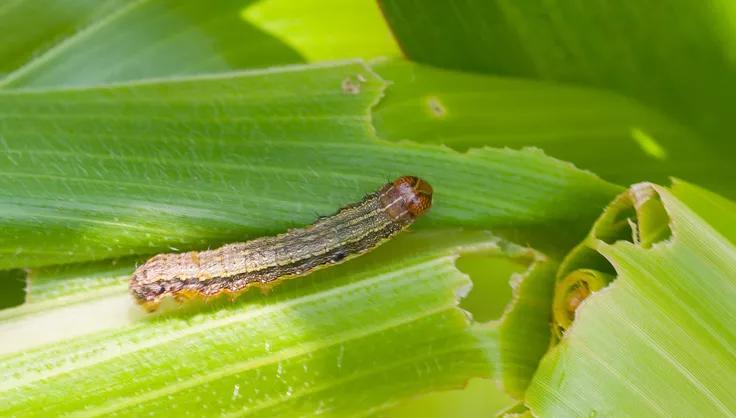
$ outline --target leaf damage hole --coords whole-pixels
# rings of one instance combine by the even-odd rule
[[[654,244],[668,240],[672,235],[669,216],[659,196],[650,183],[642,183],[631,186],[628,192],[619,196],[609,207],[593,228],[593,237],[611,245],[617,241],[627,241],[643,248],[649,248]]]
[[[632,239],[634,243],[644,248],[650,248],[657,243],[669,240],[672,236],[672,232],[670,226],[670,219],[659,195],[651,184],[647,183],[642,183],[631,186],[629,194],[636,211],[636,219],[632,221],[635,225],[635,229],[632,225],[633,235]]]
[[[553,316],[558,337],[561,337],[574,321],[577,310],[585,300],[596,292],[606,287],[616,279],[616,270],[606,258],[596,250],[595,242],[603,241],[607,244],[614,244],[618,242],[627,242],[644,249],[648,249],[659,243],[667,242],[672,236],[669,216],[659,195],[649,182],[632,185],[629,190],[618,197],[606,210],[594,226],[590,237],[571,252],[565,259],[557,275],[553,305]]]
[[[470,277],[473,283],[469,293],[460,302],[460,307],[471,314],[474,321],[481,322],[486,322],[498,319],[502,316],[512,299],[512,291],[510,280],[516,275],[524,273],[529,267],[528,260],[512,258],[494,253],[470,253],[461,255],[456,262],[457,268]]]

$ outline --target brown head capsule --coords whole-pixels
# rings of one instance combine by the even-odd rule
[[[271,237],[264,237],[245,242],[229,244],[213,250],[175,254],[160,254],[152,258],[134,272],[130,282],[130,288],[137,301],[152,311],[164,296],[185,297],[200,295],[205,297],[223,294],[238,294],[252,286],[269,287],[275,281],[283,278],[301,276],[320,268],[342,262],[371,250],[407,227],[430,208],[432,200],[432,187],[426,182],[414,176],[403,176],[375,191],[359,202],[345,206],[333,215],[320,218],[312,225]]]
[[[411,176],[403,176],[386,185],[382,191],[381,196],[381,203],[385,206],[387,211],[390,216],[397,220],[402,220],[406,218],[413,220],[423,214],[431,207],[433,190],[431,186],[425,181],[417,177]]]

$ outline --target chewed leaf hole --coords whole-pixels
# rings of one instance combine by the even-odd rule
[[[0,309],[3,309],[18,306],[24,303],[25,298],[26,280],[26,271],[19,269],[8,270],[0,271]]]
[[[594,227],[593,235],[597,238],[607,243],[611,244],[617,241],[625,241],[634,242],[634,231],[632,231],[632,224],[636,219],[636,211],[629,205],[621,207],[612,206],[609,210],[608,216],[605,218]]]
[[[606,287],[616,279],[616,269],[596,248],[596,242],[602,241],[608,244],[625,241],[645,249],[651,248],[655,244],[669,240],[672,235],[669,215],[654,187],[649,182],[632,185],[627,193],[622,194],[609,206],[593,228],[591,236],[569,253],[561,265],[557,275],[553,305],[553,317],[558,336],[562,335],[573,323],[578,309],[585,300],[596,292]]]
[[[670,219],[660,197],[649,184],[639,184],[631,187],[630,192],[636,208],[637,217],[636,228],[636,243],[645,248],[649,248],[655,243],[667,240],[672,236],[672,232],[670,228]]]
[[[644,248],[650,248],[655,243],[668,240],[672,234],[669,224],[670,220],[659,196],[651,185],[645,182],[631,186],[628,193],[621,195],[606,211],[593,228],[593,237],[609,244],[619,241],[628,241]]]
[[[460,307],[470,313],[475,321],[486,322],[500,318],[504,312],[512,297],[512,290],[509,279],[516,273],[523,273],[528,267],[528,263],[524,263],[524,260],[505,257],[495,254],[473,253],[463,255],[457,260],[456,265],[459,270],[470,276],[473,286],[468,295],[460,301]]]

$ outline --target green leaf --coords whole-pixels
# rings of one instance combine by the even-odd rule
[[[573,81],[610,88],[655,104],[700,127],[722,124],[734,128],[732,118],[717,118],[729,115],[727,107],[735,98],[733,47],[736,43],[732,4],[723,0],[688,1],[675,8],[664,8],[649,2],[588,3],[581,5],[563,1],[524,0],[511,2],[502,0],[472,0],[459,3],[430,3],[387,0],[380,3],[389,22],[408,57],[444,67],[552,80]]]
[[[0,8],[0,26],[13,28],[0,50],[0,73],[6,74],[0,105],[0,262],[2,292],[29,266],[28,304],[0,312],[0,414],[222,415],[246,413],[259,416],[374,415],[409,395],[460,386],[473,376],[496,379],[515,399],[523,399],[530,381],[536,379],[528,400],[534,411],[568,407],[566,403],[550,405],[534,374],[548,346],[565,332],[560,348],[567,346],[596,300],[615,290],[622,278],[583,302],[569,329],[550,336],[556,256],[565,253],[620,188],[533,149],[487,148],[534,146],[620,183],[677,175],[719,188],[729,188],[730,162],[681,123],[709,132],[697,113],[713,112],[702,100],[684,111],[645,94],[624,84],[537,73],[536,61],[526,59],[528,37],[506,33],[528,19],[497,24],[481,62],[502,63],[508,74],[591,83],[641,98],[669,112],[669,116],[610,92],[550,83],[442,70],[406,62],[346,62],[241,72],[241,68],[356,56],[399,55],[372,2],[309,1],[292,4],[283,0],[194,2],[161,0],[86,2],[88,1],[13,2]],[[140,255],[213,246],[302,226],[404,173],[424,176],[436,189],[434,210],[410,232],[365,257],[277,287],[271,295],[248,294],[236,301],[196,302],[148,316],[132,304],[125,284]],[[561,266],[558,284],[587,267],[605,287],[615,270],[600,254],[617,239],[630,239],[638,251],[660,251],[661,244],[681,238],[666,226],[672,213],[645,191],[635,209],[610,209],[594,230],[601,242],[585,241]],[[733,203],[701,189],[674,184],[673,194],[730,240]],[[420,4],[420,31],[456,29],[452,13],[438,24],[421,20],[445,6]],[[477,59],[478,36],[472,42],[452,45],[456,63]],[[472,323],[456,305],[471,283],[461,272],[468,272],[477,286],[460,305],[484,323]],[[489,229],[506,238],[542,249],[552,258],[472,229]],[[449,50],[442,37],[421,47],[442,55]],[[559,371],[554,348],[542,366]],[[488,18],[480,13],[462,18],[468,24]],[[671,88],[664,76],[651,89]],[[667,299],[651,290],[655,306]],[[520,403],[507,411],[529,414]],[[595,403],[595,388],[584,388]],[[620,399],[610,395],[603,407]],[[699,99],[714,93],[710,85]]]
[[[536,370],[539,361],[549,347],[550,341],[551,304],[553,288],[551,279],[554,275],[556,264],[550,260],[542,259],[530,264],[529,268],[523,275],[515,274],[510,281],[513,292],[513,297],[500,320],[489,325],[498,327],[498,357],[495,362],[496,371],[495,375],[507,394],[519,399],[523,398],[524,393]]]
[[[720,183],[710,179],[710,186],[734,196],[731,156],[736,152],[732,134],[736,129],[736,120],[731,115],[736,102],[736,63],[733,52],[736,41],[735,10],[730,0],[681,1],[677,7],[664,7],[658,2],[636,1],[614,2],[575,2],[556,0],[469,0],[461,2],[433,2],[386,0],[379,2],[408,59],[447,68],[562,82],[571,82],[604,88],[635,98],[674,117],[676,121],[696,130],[711,152],[711,159],[696,163]],[[644,143],[651,133],[644,130]],[[655,142],[662,141],[654,134]]]
[[[86,85],[164,76],[226,71],[239,68],[301,62],[300,56],[287,46],[244,21],[239,14],[244,5],[242,0],[217,0],[214,4],[199,2],[181,2],[174,0],[140,1],[120,4],[117,9],[60,42],[44,54],[33,59],[5,78],[0,86],[7,88],[65,85]]]
[[[530,251],[501,241],[485,232],[439,231],[407,233],[362,258],[276,286],[268,296],[250,292],[236,302],[212,301],[204,308],[197,303],[150,317],[134,307],[125,285],[115,279],[120,269],[112,266],[105,296],[99,287],[85,289],[77,278],[63,285],[73,274],[55,271],[62,288],[78,287],[74,300],[59,294],[46,299],[44,310],[35,309],[36,302],[0,313],[0,332],[4,342],[0,359],[0,412],[4,415],[56,415],[73,412],[85,415],[170,415],[184,413],[195,415],[305,416],[320,413],[338,416],[375,413],[412,393],[458,386],[473,376],[489,376],[498,355],[494,326],[470,324],[466,315],[456,307],[458,295],[466,293],[471,281],[453,266],[459,253],[478,253],[515,257]],[[54,269],[44,272],[49,282]]]
[[[27,277],[28,285],[26,301],[26,305],[34,305],[29,308],[35,311],[45,309],[49,306],[55,306],[60,303],[67,303],[80,300],[78,298],[90,299],[107,296],[111,290],[127,283],[135,266],[142,264],[147,259],[139,257],[128,257],[121,259],[104,260],[86,263],[72,264],[61,264],[38,269],[30,270]]]
[[[735,186],[729,177],[715,178],[711,172],[715,155],[697,136],[665,116],[630,99],[606,91],[561,84],[445,70],[403,61],[395,60],[376,64],[372,67],[383,77],[392,82],[373,112],[374,124],[380,137],[390,139],[408,139],[424,143],[443,144],[459,150],[487,146],[521,148],[527,146],[539,147],[553,157],[572,162],[581,168],[590,170],[613,182],[627,184],[644,180],[665,182],[672,174],[729,190]]]
[[[481,323],[478,328],[492,331],[498,347],[492,362],[496,380],[507,395],[522,400],[524,393],[537,367],[539,361],[550,345],[551,302],[554,285],[553,279],[557,266],[556,261],[530,249],[524,249],[513,246],[504,246],[501,256],[495,253],[477,253],[461,257],[457,263],[458,268],[472,277],[473,288],[468,296],[459,305],[470,312],[475,320]]]
[[[399,55],[398,49],[375,3],[367,0],[353,2],[350,7],[339,7],[341,2],[308,0],[296,4],[279,0],[218,0],[207,2],[171,0],[106,1],[66,0],[28,0],[12,2],[0,10],[0,27],[6,28],[5,42],[0,47],[0,73],[9,72],[0,85],[6,88],[86,85],[179,75],[223,72],[231,70],[330,59]]]
[[[729,217],[733,204],[721,198],[714,199],[715,205],[704,204],[696,212],[666,188],[649,184],[635,185],[614,202],[595,225],[592,234],[566,261],[562,272],[581,266],[590,266],[594,255],[603,256],[615,270],[617,277],[611,284],[579,303],[572,326],[565,332],[560,342],[544,358],[527,393],[527,405],[538,416],[589,416],[593,415],[664,416],[728,416],[736,414],[736,403],[731,389],[736,385],[736,333],[733,328],[736,318],[733,302],[736,298],[736,247],[700,216],[698,212]],[[692,186],[680,187],[679,194],[707,193]]]
[[[722,234],[733,243],[736,244],[736,203],[720,196],[712,192],[678,179],[673,179],[672,192],[676,197],[682,201],[699,216],[709,223],[715,230]]]
[[[413,418],[417,417],[430,418],[444,418],[457,416],[466,418],[477,417],[491,417],[496,416],[498,411],[503,410],[516,402],[510,398],[490,379],[471,379],[465,389],[430,393],[414,398],[405,400],[396,406],[381,415],[387,418]]]
[[[301,0],[297,2],[289,0],[262,0],[253,3],[242,11],[243,19],[280,40],[291,47],[309,62],[350,58],[393,57],[401,56],[401,52],[382,15],[377,2],[370,0],[353,0],[348,3],[342,0]]]
[[[123,0],[68,0],[64,1],[15,1],[5,2],[0,10],[0,26],[4,31],[3,41],[0,45],[0,76],[4,76],[18,69],[36,57],[41,56],[62,41],[125,4]]]
[[[569,242],[581,236],[581,228],[619,189],[594,176],[532,150],[518,151],[483,148],[460,153],[439,146],[379,141],[373,137],[369,109],[382,93],[384,82],[360,62],[235,73],[229,75],[76,89],[0,92],[0,226],[5,232],[0,238],[0,268],[27,267],[94,260],[175,249],[199,248],[278,232],[307,223],[365,195],[396,176],[408,174],[422,176],[435,187],[435,206],[423,225],[493,228],[532,242]],[[549,225],[559,227],[558,236],[545,235],[534,228]],[[360,86],[357,95],[343,90],[345,80]]]

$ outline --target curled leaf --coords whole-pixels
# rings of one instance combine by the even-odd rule
[[[607,287],[589,296],[578,306],[574,320],[558,344],[543,359],[527,393],[526,401],[534,414],[544,416],[572,415],[577,416],[603,415],[658,416],[730,416],[736,414],[736,403],[731,390],[736,384],[736,332],[733,326],[736,321],[736,247],[712,225],[701,217],[667,188],[650,184],[635,185],[615,200],[595,225],[590,236],[564,263],[569,268],[601,261],[593,255],[602,256],[615,269],[616,279]],[[732,205],[709,205],[711,215]],[[733,216],[723,211],[721,216]]]

